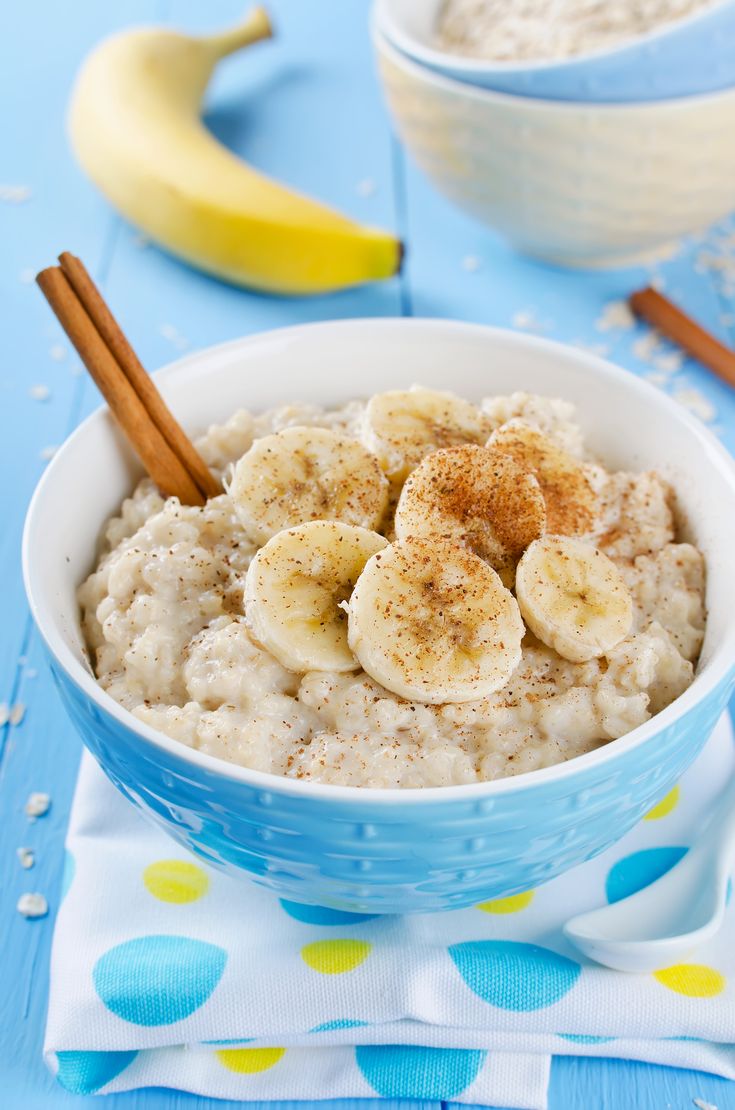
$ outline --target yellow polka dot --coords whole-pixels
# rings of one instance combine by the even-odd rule
[[[672,812],[678,803],[680,794],[680,788],[677,784],[670,792],[645,815],[644,820],[657,820],[666,816]]]
[[[337,939],[310,943],[302,948],[301,953],[302,958],[309,967],[323,974],[339,974],[350,971],[359,966],[367,958],[373,945],[363,941],[350,939]]]
[[[264,1071],[274,1066],[283,1056],[285,1052],[285,1048],[243,1048],[241,1049],[227,1049],[217,1050],[216,1055],[222,1064],[230,1071],[242,1074],[250,1074]]]
[[[676,965],[654,972],[654,977],[667,988],[680,994],[695,998],[703,998],[715,996],[724,990],[726,983],[725,977],[718,971],[705,965],[687,964]]]
[[[153,896],[165,902],[182,904],[197,900],[207,892],[209,885],[209,877],[202,868],[190,862],[174,859],[156,861],[149,865],[143,873],[143,880],[146,887]]]
[[[501,915],[518,912],[526,908],[532,902],[534,895],[534,890],[523,892],[508,897],[481,903],[477,905],[477,909],[487,913]]]

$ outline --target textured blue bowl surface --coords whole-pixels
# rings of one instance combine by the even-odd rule
[[[433,800],[417,809],[411,800],[393,802],[388,809],[365,789],[357,801],[293,795],[248,784],[207,768],[195,768],[184,758],[141,741],[141,736],[92,703],[61,668],[52,668],[66,708],[86,744],[110,779],[127,798],[183,845],[208,862],[232,874],[246,873],[281,897],[343,910],[381,914],[448,910],[528,890],[601,853],[627,832],[676,782],[703,747],[727,703],[734,681],[728,677],[704,702],[614,762],[582,769],[572,777],[529,786],[519,779],[517,788],[492,797],[477,797],[469,790],[465,799]]]
[[[598,103],[631,103],[680,98],[719,91],[735,85],[735,0],[723,0],[681,21],[673,23],[611,49],[549,62],[500,63],[450,54],[432,45],[424,12],[418,14],[419,32],[411,22],[412,10],[422,0],[380,0],[376,6],[376,25],[392,44],[417,61],[440,73],[468,84],[508,94],[544,99]]]

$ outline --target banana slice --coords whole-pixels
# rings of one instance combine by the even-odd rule
[[[416,467],[427,454],[438,449],[464,443],[483,443],[492,424],[474,405],[450,393],[414,387],[405,391],[392,391],[374,395],[367,404],[362,433],[362,439],[366,447],[378,457],[386,473],[393,479],[402,479]]]
[[[506,586],[513,587],[517,561],[527,546],[545,532],[546,514],[544,498],[536,477],[511,458],[487,447],[466,444],[461,446],[443,449],[428,455],[410,475],[403,487],[396,511],[395,530],[398,540],[413,536],[434,536],[465,546],[487,562],[498,572]]]
[[[523,618],[534,635],[569,661],[581,663],[600,656],[613,648],[629,634],[633,618],[633,608],[630,594],[616,565],[599,550],[576,538],[548,535],[531,543],[519,562],[516,579],[516,594]]]
[[[587,479],[582,465],[553,441],[520,419],[513,419],[494,431],[486,445],[513,457],[519,465],[536,475],[545,499],[548,530],[553,534],[580,535],[592,530],[596,519],[596,497]]]
[[[404,698],[430,704],[467,701],[484,697],[503,686],[519,663],[524,628],[517,603],[493,569],[472,552],[441,540],[412,538],[397,542],[372,557],[360,575],[349,603],[348,642],[364,670],[379,683]]]
[[[348,524],[371,529],[380,523],[388,502],[388,483],[376,457],[368,452],[358,441],[325,428],[294,426],[258,439],[236,465],[228,489],[237,516],[248,531],[260,543],[264,543],[281,530],[312,520],[340,520]]]
[[[279,532],[260,549],[249,566],[245,586],[245,610],[246,622],[254,638],[287,668],[298,673],[316,670],[343,672],[358,669],[359,665],[347,644],[347,616],[343,606],[351,594],[355,583],[368,559],[387,545],[387,541],[377,533],[337,521],[313,521]]]

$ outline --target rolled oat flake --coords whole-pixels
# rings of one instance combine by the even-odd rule
[[[41,918],[47,915],[48,911],[48,903],[45,897],[39,893],[35,892],[22,894],[17,903],[17,909],[20,914],[28,919],[34,919]]]
[[[25,812],[28,817],[32,819],[43,816],[48,812],[51,803],[51,799],[49,794],[41,792],[34,792],[29,795],[25,805]]]

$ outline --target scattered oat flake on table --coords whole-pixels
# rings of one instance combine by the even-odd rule
[[[669,374],[675,373],[681,369],[684,361],[684,352],[677,349],[660,353],[655,352],[651,357],[651,364],[659,370]]]
[[[698,1098],[694,1098],[692,1101],[694,1106],[698,1108],[698,1110],[718,1110],[717,1106],[703,1099]]]
[[[661,345],[661,338],[658,332],[652,329],[648,329],[645,333],[635,340],[632,346],[632,351],[635,357],[644,362],[651,362],[652,357]]]
[[[179,333],[178,329],[173,324],[165,323],[159,326],[159,332],[162,337],[170,341],[177,350],[184,350],[188,348],[190,344],[188,339]]]
[[[32,194],[32,190],[29,186],[4,184],[6,185],[0,185],[0,201],[17,204],[23,203],[29,200]]]
[[[370,178],[365,178],[358,182],[356,187],[356,191],[359,196],[367,198],[372,196],[377,192],[378,186],[374,179]]]
[[[60,362],[65,359],[67,352],[65,347],[60,344],[53,344],[49,350],[49,357],[54,361]]]
[[[0,727],[4,726],[8,722],[10,713],[10,706],[4,702],[0,704]]]
[[[28,919],[34,919],[41,918],[47,915],[48,911],[48,903],[45,897],[39,893],[28,893],[21,895],[17,903],[17,909],[20,914]]]
[[[595,326],[598,331],[605,332],[617,330],[628,330],[633,328],[636,322],[634,314],[626,301],[622,300],[608,302],[604,307],[601,314],[595,322]]]
[[[482,267],[482,260],[480,257],[473,255],[467,255],[462,260],[462,269],[468,272],[473,273],[479,271]]]
[[[39,453],[40,460],[46,461],[50,460],[55,454],[58,449],[57,445],[48,445],[43,447]]]
[[[29,795],[24,808],[26,815],[30,818],[37,818],[45,815],[49,810],[51,803],[51,799],[49,794],[42,792],[34,792]]]
[[[699,390],[691,388],[677,390],[673,395],[674,399],[694,415],[703,421],[708,422],[714,420],[717,415],[717,411],[711,403]]]
[[[24,703],[16,702],[10,709],[8,716],[8,723],[12,726],[17,726],[21,724],[25,716],[26,711],[26,707]]]
[[[31,869],[35,863],[35,855],[32,849],[25,847],[19,847],[17,850],[17,856],[21,866],[25,869]]]
[[[33,399],[39,401],[45,401],[49,399],[51,392],[50,388],[46,385],[42,384],[37,384],[30,387],[29,392],[29,396]]]
[[[512,327],[522,330],[535,332],[539,332],[543,331],[543,327],[533,311],[528,309],[516,310],[511,319]]]
[[[34,668],[30,668],[24,671],[24,677],[29,680],[35,679],[38,675],[38,671]]]

